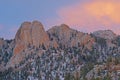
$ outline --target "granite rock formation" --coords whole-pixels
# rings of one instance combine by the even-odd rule
[[[119,66],[120,64],[120,37],[110,30],[102,30],[96,31],[90,34],[81,32],[73,29],[68,26],[68,25],[64,24],[58,25],[60,26],[55,26],[45,32],[43,25],[38,21],[34,21],[32,22],[26,22],[22,23],[16,34],[15,39],[9,40],[5,40],[1,38],[0,39],[0,80],[52,80],[77,80],[81,79],[82,80],[86,80],[85,77],[89,80],[95,80],[100,77],[100,80],[104,80],[108,79],[111,80],[109,78],[105,78],[111,76],[112,80],[119,80],[120,78],[118,78],[119,74],[115,73],[120,70]],[[113,70],[112,66],[118,67],[118,69],[117,70]],[[115,79],[113,79],[114,77],[115,74]]]
[[[43,25],[39,22],[37,21],[33,21],[32,23],[30,22],[24,22],[21,26],[16,35],[15,38],[16,45],[14,49],[14,54],[20,53],[21,52],[29,46],[39,47],[43,45],[45,45],[45,47],[48,47],[49,45],[49,38],[47,34],[44,29]]]

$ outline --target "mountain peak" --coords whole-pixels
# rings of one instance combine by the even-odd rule
[[[90,35],[85,34],[81,32],[77,31],[73,29],[69,28],[69,26],[65,24],[61,24],[60,26],[55,26],[47,31],[50,36],[50,39],[54,40],[60,45],[67,47],[71,47],[76,46],[77,47],[79,43],[82,45],[86,45],[87,43],[90,47],[89,48],[90,49],[92,42],[93,42],[95,41],[91,38],[93,37],[90,37]],[[88,48],[88,46],[86,47]]]
[[[60,27],[68,29],[70,29],[68,25],[64,24],[61,24]]]
[[[93,32],[93,34],[94,36],[106,39],[110,39],[110,40],[115,38],[117,35],[111,30],[101,30]]]
[[[44,30],[44,28],[41,22],[40,22],[36,20],[32,22],[32,27],[38,27],[42,29],[40,30]]]
[[[27,45],[32,45],[36,47],[38,47],[43,44],[48,44],[48,40],[49,40],[48,36],[44,29],[43,24],[42,26],[41,22],[37,21],[32,21],[34,22],[26,22],[22,23],[22,24],[20,28],[17,32],[16,37],[15,35],[16,46],[14,50],[14,53],[18,53],[22,51],[24,48],[25,50],[25,47],[29,46]]]

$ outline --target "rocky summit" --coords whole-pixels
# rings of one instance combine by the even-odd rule
[[[60,48],[60,46],[65,47],[79,47],[81,44],[81,46],[85,46],[90,49],[91,48],[93,43],[94,43],[94,38],[93,38],[88,34],[77,31],[70,28],[68,28],[70,27],[64,24],[63,24],[59,26],[55,26],[47,31],[50,39],[52,42],[52,40],[57,42],[59,46]]]
[[[15,38],[16,45],[14,49],[14,54],[20,53],[22,51],[26,48],[31,45],[31,46],[38,47],[43,44],[44,45],[47,47],[49,46],[49,38],[47,34],[44,29],[43,25],[39,22],[37,21],[33,21],[32,23],[30,22],[24,22],[21,26],[16,35]]]
[[[120,36],[116,34],[110,30],[102,30],[96,31],[90,34],[81,32],[73,29],[68,26],[68,25],[64,24],[58,25],[53,27],[46,31],[45,31],[44,27],[41,22],[37,21],[32,21],[34,22],[23,22],[17,32],[14,39],[9,40],[5,40],[2,38],[0,38],[0,80],[119,80],[120,78]]]
[[[106,39],[110,39],[110,40],[114,39],[116,39],[114,38],[118,36],[113,32],[110,30],[101,30],[93,32],[94,35],[98,37],[100,37]]]

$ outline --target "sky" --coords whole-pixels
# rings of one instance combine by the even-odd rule
[[[109,30],[107,29],[113,30],[116,34],[120,34],[120,0],[1,0],[0,3],[0,37],[7,39],[13,39],[17,31],[21,24],[22,23],[25,21],[30,21],[37,20],[41,22],[44,26],[45,29],[47,30],[53,26],[63,24],[63,23],[68,25],[72,28],[83,32],[88,32],[88,33],[99,30]]]

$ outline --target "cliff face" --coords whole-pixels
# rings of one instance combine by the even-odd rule
[[[29,46],[33,46],[38,48],[39,47],[43,45],[47,48],[50,47],[54,47],[56,48],[61,46],[64,47],[62,46],[69,47],[78,47],[80,45],[86,45],[87,48],[90,49],[94,42],[94,38],[93,38],[88,34],[83,33],[72,29],[68,26],[64,24],[60,25],[61,26],[56,26],[50,29],[46,32],[45,31],[43,26],[40,22],[36,21],[31,22],[33,23],[29,22],[24,22],[21,26],[16,35],[15,38],[16,45],[14,49],[14,54],[16,54],[22,52],[24,50]]]
[[[77,31],[70,28],[68,28],[70,27],[64,24],[63,24],[59,26],[56,26],[52,28],[47,31],[49,35],[51,41],[54,41],[58,43],[58,46],[62,46],[63,48],[63,46],[68,47],[74,47],[85,46],[89,49],[91,49],[92,46],[95,40],[93,39],[95,38],[93,38],[88,34]]]
[[[21,26],[16,35],[15,38],[16,45],[14,49],[14,54],[20,53],[22,51],[28,47],[26,46],[31,46],[38,47],[42,45],[46,45],[44,46],[47,47],[49,46],[49,39],[47,34],[44,29],[42,24],[41,23],[37,21],[33,21],[32,23],[30,22],[24,22]]]
[[[85,49],[92,50],[92,47],[95,41],[94,38],[93,38],[88,34],[77,31],[72,29],[68,26],[64,24],[60,25],[61,26],[56,26],[50,29],[46,32],[44,29],[43,25],[39,22],[38,21],[34,21],[32,22],[25,22],[22,24],[15,37],[15,48],[13,50],[13,55],[10,60],[8,64],[8,66],[15,66],[15,64],[17,64],[23,60],[26,56],[27,55],[31,53],[33,53],[33,51],[37,49],[41,49],[41,47],[46,49],[53,48],[53,47],[56,48],[60,48],[77,47],[84,46]],[[42,50],[38,50],[40,51],[36,53],[40,55],[42,54]],[[32,50],[29,50],[30,46]]]

